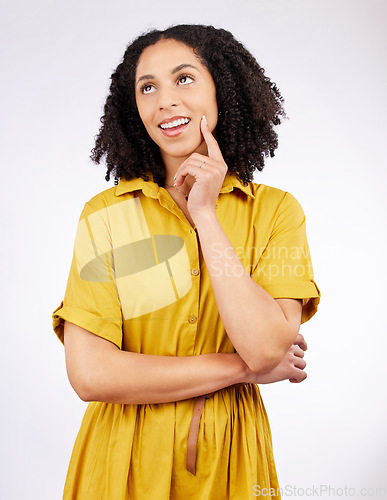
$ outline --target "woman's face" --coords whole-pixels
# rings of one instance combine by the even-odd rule
[[[192,48],[173,39],[164,39],[144,49],[138,63],[135,82],[136,102],[140,116],[149,135],[159,147],[164,161],[169,157],[178,158],[186,157],[196,151],[206,155],[207,149],[200,128],[201,117],[205,114],[212,133],[217,125],[218,111],[216,99],[216,89],[211,75],[195,54]]]

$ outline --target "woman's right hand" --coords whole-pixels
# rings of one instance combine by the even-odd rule
[[[293,383],[299,383],[307,378],[307,374],[304,370],[306,366],[306,363],[303,358],[304,356],[304,351],[308,348],[304,337],[299,333],[294,343],[290,348],[283,359],[275,368],[268,372],[257,374],[248,369],[247,376],[247,383],[264,384],[272,383],[284,380],[288,380]]]

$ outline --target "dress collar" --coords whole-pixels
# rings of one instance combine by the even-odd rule
[[[156,182],[154,182],[152,173],[148,172],[150,179],[147,183],[141,178],[135,178],[128,181],[123,179],[120,180],[115,191],[115,195],[118,196],[137,190],[142,190],[143,194],[146,196],[154,198],[158,198],[158,194],[160,187]],[[252,198],[255,199],[250,183],[246,186],[238,179],[236,175],[232,174],[228,171],[226,174],[220,193],[226,193],[230,192],[236,187]]]

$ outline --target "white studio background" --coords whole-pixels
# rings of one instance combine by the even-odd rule
[[[171,0],[142,2],[89,0],[34,0],[1,0],[1,193],[3,285],[1,292],[2,345],[0,375],[2,389],[0,495],[3,499],[60,500],[70,455],[87,404],[79,400],[67,379],[63,348],[51,329],[51,314],[64,295],[76,226],[83,204],[106,187],[104,166],[95,166],[89,159],[111,75],[130,40],[150,28],[164,28],[175,23],[208,23],[230,30],[254,55],[281,90],[289,119],[278,128],[280,145],[277,154],[254,180],[292,192],[306,213],[308,238],[315,274],[322,296],[318,314],[300,328],[309,345],[306,355],[308,379],[301,384],[280,383],[260,387],[271,424],[278,477],[282,487],[296,487],[283,493],[283,497],[311,498],[308,487],[332,487],[321,499],[340,495],[339,488],[382,487],[387,461],[385,378],[386,329],[384,287],[386,276],[386,163],[385,159],[386,107],[386,26],[387,4],[382,0],[202,0],[184,3]]]

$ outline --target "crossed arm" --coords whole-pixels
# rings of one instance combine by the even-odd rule
[[[221,389],[237,383],[249,383],[266,384],[288,379],[292,382],[300,382],[306,379],[304,353],[307,347],[302,335],[298,335],[296,340],[279,364],[268,372],[256,373],[250,370],[238,353],[214,353],[182,357],[141,354],[120,350],[112,343],[76,325],[66,321],[64,328],[64,340],[67,372],[71,385],[82,400],[122,404],[145,404],[171,402],[194,397]]]
[[[110,342],[72,323],[65,322],[64,339],[67,373],[72,386],[82,400],[124,404],[146,404],[178,401],[215,391],[237,383],[270,383],[287,379],[296,383],[306,379],[304,355],[307,346],[302,336],[298,333],[301,320],[302,301],[298,299],[274,299],[245,272],[241,275],[242,265],[218,220],[210,218],[197,224],[202,250],[210,277],[218,309],[227,332],[237,352],[233,353],[216,353],[182,357],[149,355],[123,351]],[[229,273],[230,265],[235,272]],[[215,241],[217,251],[213,252]]]
[[[304,355],[307,346],[303,336],[298,333],[301,320],[301,299],[274,299],[270,297],[274,304],[274,311],[278,308],[284,319],[289,325],[284,343],[285,347],[278,340],[278,352],[276,356],[268,355],[266,359],[262,353],[269,352],[263,349],[258,361],[250,367],[239,353],[216,353],[193,356],[160,356],[122,351],[114,344],[72,323],[66,321],[64,327],[64,339],[67,373],[72,386],[80,398],[85,401],[101,401],[107,403],[129,404],[164,403],[186,399],[209,393],[239,383],[266,384],[288,379],[292,382],[302,382],[306,377]],[[252,342],[257,344],[257,352],[265,339],[257,331],[256,339],[250,337]],[[248,335],[242,331],[242,322],[238,333],[241,339],[248,339]],[[256,316],[255,323],[260,323],[261,318]],[[254,311],[264,310],[264,305]],[[237,345],[243,349],[243,341]],[[283,355],[284,348],[288,349]]]

